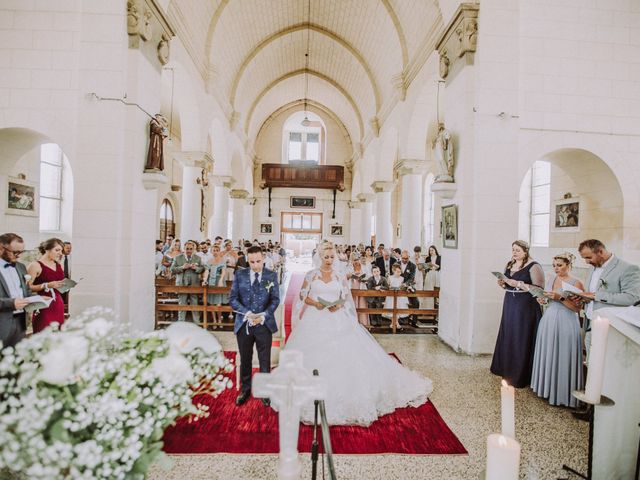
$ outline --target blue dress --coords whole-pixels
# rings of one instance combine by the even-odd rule
[[[562,405],[572,407],[578,407],[578,402],[571,392],[575,390],[583,389],[584,385],[583,373],[582,342],[578,314],[565,306],[561,302],[551,300],[540,322],[538,330],[534,358],[531,386],[534,392],[539,396],[547,399],[551,405]],[[552,291],[555,276],[545,290]],[[569,283],[574,284],[575,280]]]
[[[529,386],[531,378],[536,335],[538,324],[542,315],[541,307],[533,296],[527,292],[515,290],[507,286],[507,291],[504,298],[502,317],[490,370],[496,375],[503,377],[509,385],[519,388],[523,388]],[[505,270],[505,276],[529,285],[533,284],[531,277],[531,269],[537,262],[533,262],[512,274],[510,270]]]
[[[208,285],[211,287],[219,287],[220,279],[222,271],[225,267],[225,261],[223,258],[220,263],[212,265],[213,264],[208,265],[209,270]],[[219,305],[223,303],[228,303],[228,295],[222,294],[208,294],[207,299],[207,303],[210,305]]]

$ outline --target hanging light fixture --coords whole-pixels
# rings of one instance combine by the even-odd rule
[[[308,82],[309,53],[310,37],[310,6],[311,0],[308,0],[307,25],[307,37],[305,59],[305,66],[304,73],[305,81],[304,104],[304,110],[305,116],[301,123],[302,126],[307,127],[311,126],[311,122],[308,118],[307,109]]]

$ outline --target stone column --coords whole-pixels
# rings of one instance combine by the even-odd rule
[[[232,189],[229,193],[232,205],[231,207],[232,215],[232,239],[235,245],[238,239],[245,239],[245,230],[244,211],[246,204],[246,199],[249,193],[247,190],[239,189]]]
[[[361,216],[360,203],[356,201],[349,201],[347,203],[350,210],[350,243],[356,245],[362,241],[360,238],[361,226]]]
[[[372,203],[375,198],[374,194],[365,194],[361,193],[357,197],[360,203],[361,217],[361,225],[359,242],[363,242],[368,246],[371,242],[372,221],[373,207]]]
[[[252,241],[253,239],[253,222],[254,206],[257,200],[255,197],[249,197],[245,199],[245,203],[243,206],[243,227],[244,225],[243,238]]]
[[[421,239],[423,187],[423,175],[427,170],[427,165],[423,160],[405,159],[398,162],[395,167],[395,173],[397,177],[401,179],[401,193],[399,221],[401,229],[400,235],[396,242],[400,248],[407,249],[412,252],[414,246],[420,245]]]
[[[393,237],[393,229],[391,221],[391,193],[395,187],[395,182],[389,181],[376,181],[371,184],[371,188],[374,190],[376,199],[376,243],[382,243],[387,247],[392,245]]]
[[[177,152],[173,157],[183,165],[181,211],[181,227],[179,237],[183,243],[189,240],[194,240],[199,241],[204,238],[205,234],[201,229],[202,225],[202,217],[205,212],[202,203],[203,188],[208,184],[207,172],[213,168],[213,160],[207,152],[193,151],[188,152]]]
[[[218,236],[225,238],[229,236],[228,228],[229,212],[229,195],[230,189],[235,181],[232,177],[221,175],[213,175],[214,193],[214,201],[212,223],[210,230],[213,237]]]

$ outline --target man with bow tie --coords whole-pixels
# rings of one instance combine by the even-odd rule
[[[258,355],[260,371],[267,374],[270,370],[270,359],[272,340],[273,335],[278,329],[274,314],[280,302],[279,289],[276,273],[264,267],[264,259],[261,247],[252,245],[247,251],[248,268],[237,270],[235,275],[230,294],[230,304],[235,312],[234,331],[236,335],[240,357],[241,392],[236,401],[237,406],[243,405],[248,399],[251,393],[253,345],[255,344]],[[267,406],[271,403],[267,399],[262,399],[263,404]]]
[[[185,243],[185,253],[180,254],[175,257],[170,268],[171,272],[176,275],[176,286],[199,286],[201,282],[200,274],[204,271],[204,267],[201,258],[195,254],[196,246],[194,241],[190,240]],[[196,294],[178,294],[178,301],[179,305],[198,305],[199,296]],[[191,311],[192,317],[194,323],[198,323],[200,318],[200,312],[196,311]],[[185,321],[186,315],[186,311],[182,310],[178,312],[178,321]]]
[[[6,233],[0,236],[0,339],[3,348],[16,345],[25,335],[26,327],[26,316],[24,308],[29,302],[25,299],[30,293],[25,276],[27,274],[25,265],[17,261],[19,256],[24,250],[24,240],[15,233]]]

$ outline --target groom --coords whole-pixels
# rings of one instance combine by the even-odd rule
[[[274,313],[280,302],[279,293],[279,287],[276,273],[264,267],[261,246],[252,246],[247,251],[247,260],[250,267],[236,271],[230,294],[230,304],[235,312],[234,332],[237,337],[241,363],[241,392],[236,401],[237,406],[243,405],[248,399],[251,393],[253,346],[255,342],[259,360],[260,372],[268,373],[270,369],[270,356],[272,340],[272,334],[278,331]],[[262,399],[263,404],[269,407],[270,399]]]

